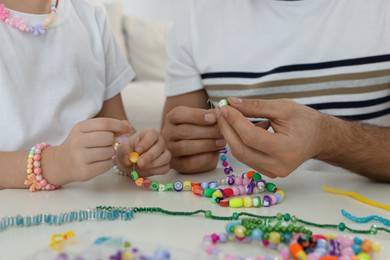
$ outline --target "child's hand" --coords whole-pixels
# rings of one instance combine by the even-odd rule
[[[168,172],[170,168],[170,164],[171,154],[166,147],[164,140],[155,129],[147,128],[136,133],[127,138],[123,143],[118,146],[116,157],[117,165],[121,170],[129,173],[133,170],[133,166],[129,158],[129,154],[132,152],[137,152],[140,156],[137,161],[135,169],[140,176],[160,175]]]
[[[57,170],[50,180],[53,183],[59,185],[75,181],[86,181],[104,173],[112,167],[112,158],[115,154],[115,150],[113,146],[115,142],[115,137],[123,134],[128,133],[132,130],[131,126],[125,121],[109,118],[96,118],[77,123],[72,129],[67,139],[61,145],[56,147],[54,159],[57,167]]]

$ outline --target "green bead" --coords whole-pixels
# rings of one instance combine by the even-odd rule
[[[247,230],[244,232],[244,233],[246,237],[250,237],[252,232],[252,230],[245,229]]]
[[[214,193],[216,189],[210,188],[208,188],[204,190],[204,197],[211,198],[213,193]]]
[[[269,233],[270,232],[265,232],[267,233],[263,233],[263,238],[264,240],[268,240],[270,236]]]
[[[159,190],[159,183],[155,181],[152,181],[151,186],[150,184],[150,189],[157,191]]]
[[[239,217],[238,213],[233,213],[232,216],[233,220],[238,220],[239,218]]]
[[[286,213],[286,215],[285,213],[283,217],[285,221],[289,221],[291,219],[291,215],[288,213]]]
[[[252,177],[252,179],[256,182],[260,181],[262,178],[263,177],[259,174],[261,173],[255,172]]]
[[[169,183],[165,184],[165,190],[167,191],[171,191],[175,188],[174,187],[172,183]]]
[[[291,217],[291,220],[293,223],[297,223],[298,220],[296,216],[295,215]]]
[[[124,242],[124,247],[126,248],[130,248],[131,247],[131,243],[127,241]]]
[[[139,177],[137,172],[136,171],[132,171],[131,173],[131,177],[133,180],[137,180]]]
[[[269,192],[274,192],[274,191],[276,187],[277,186],[273,183],[269,182],[267,184],[266,182],[265,189]]]
[[[283,218],[283,214],[281,213],[277,213],[276,217],[278,221],[279,220],[282,220]]]
[[[378,231],[376,226],[374,225],[373,224],[370,228],[370,234],[375,234],[373,235],[377,234],[377,230]]]
[[[344,231],[346,227],[345,223],[341,222],[340,224],[339,222],[338,228],[340,231]]]
[[[211,218],[212,214],[213,213],[209,210],[208,209],[205,213],[205,217],[207,218]]]

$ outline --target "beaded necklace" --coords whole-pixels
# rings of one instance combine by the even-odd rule
[[[57,10],[57,0],[51,0],[50,9],[50,13],[48,17],[45,21],[36,24],[32,24],[28,23],[22,19],[17,16],[12,16],[11,10],[5,8],[5,4],[0,4],[0,23],[3,22],[16,29],[22,32],[32,33],[36,36],[41,34],[45,34],[46,31],[50,26],[56,18]]]
[[[189,212],[179,211],[171,211],[158,207],[125,207],[103,206],[98,206],[95,208],[90,208],[83,210],[67,212],[58,215],[52,214],[41,214],[25,216],[18,215],[11,217],[4,217],[0,219],[0,232],[13,227],[25,227],[38,226],[44,224],[49,225],[58,226],[74,222],[110,220],[108,221],[119,220],[127,221],[133,219],[136,214],[145,213],[153,213],[174,216],[194,216],[200,214],[209,219],[227,221],[235,221],[240,219],[240,217],[248,217],[256,219],[265,220],[269,222],[278,221],[291,222],[293,225],[298,223],[309,226],[326,229],[334,229],[343,232],[348,232],[358,234],[376,234],[380,231],[390,234],[390,229],[373,225],[367,230],[349,228],[344,222],[337,224],[319,224],[301,219],[288,213],[283,214],[279,213],[273,216],[267,216],[244,212],[235,212],[228,216],[219,216],[215,215],[209,210],[203,210],[201,209]]]

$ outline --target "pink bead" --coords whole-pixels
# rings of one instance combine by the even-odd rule
[[[246,191],[244,186],[240,185],[241,186],[237,186],[239,190],[239,195],[243,195],[246,194]]]
[[[213,233],[212,235],[211,233],[211,238],[213,243],[215,243],[219,241],[219,236],[217,234]]]
[[[37,181],[41,181],[43,179],[42,175],[38,174],[40,175],[36,175],[35,178]],[[41,184],[41,186],[42,186],[42,185]]]
[[[40,161],[34,161],[33,166],[36,167],[36,168],[41,166],[41,165]]]
[[[277,204],[277,197],[275,195],[271,194],[269,196],[271,199],[271,203],[272,205]]]
[[[36,174],[41,174],[42,172],[41,168],[39,167],[35,168],[34,168],[33,172]]]
[[[222,164],[223,167],[227,167],[228,166],[228,162],[227,161],[223,161]]]
[[[352,237],[348,237],[343,235],[341,235],[336,238],[337,240],[343,248],[346,247],[352,247],[354,244],[353,238]]]
[[[240,189],[239,191],[238,186],[234,186],[231,188],[233,191],[233,195],[236,196],[240,195]]]
[[[353,247],[346,247],[342,249],[341,253],[342,255],[350,257],[354,255],[355,254],[352,248]]]
[[[237,258],[235,256],[230,254],[226,254],[224,260],[234,260]]]
[[[250,181],[248,178],[243,178],[243,185],[248,185]]]
[[[41,155],[39,154],[34,154],[33,158],[35,162],[36,161],[40,161],[41,159]]]
[[[40,187],[45,187],[47,184],[47,180],[45,179],[43,179],[38,183],[42,186]]]
[[[52,186],[56,187],[54,185],[48,184],[45,186],[45,190],[51,191],[49,190],[53,190],[56,189],[52,187]]]
[[[35,151],[36,153],[38,148],[41,152],[45,147],[43,143],[39,143],[41,144],[38,144],[34,147],[36,147]]]
[[[235,184],[238,185],[242,185],[243,181],[241,177],[237,176],[236,178],[235,176]]]
[[[205,250],[207,254],[211,255],[216,247],[215,245],[209,245]]]

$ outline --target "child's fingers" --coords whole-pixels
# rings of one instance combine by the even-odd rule
[[[151,128],[147,128],[149,129],[144,129],[139,132],[139,140],[136,144],[135,142],[135,151],[140,154],[144,153],[152,147],[159,139],[159,134],[156,129]]]
[[[162,138],[158,138],[156,143],[150,147],[147,151],[141,154],[139,160],[138,158],[137,164],[140,168],[144,167],[149,164],[150,164],[157,158],[166,150],[164,141]],[[140,144],[139,142],[138,147]]]
[[[147,163],[145,163],[144,157],[141,156],[137,163],[137,164],[139,167],[149,171],[149,169],[150,169],[163,166],[170,163],[171,157],[171,153],[168,151],[170,150],[165,149],[161,154],[154,159]]]

